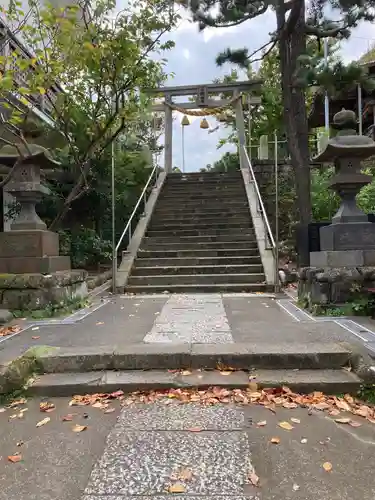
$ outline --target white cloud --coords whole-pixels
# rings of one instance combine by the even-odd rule
[[[189,58],[190,60],[190,53],[189,49],[185,48],[184,50],[183,48],[183,54],[184,58],[188,60]]]

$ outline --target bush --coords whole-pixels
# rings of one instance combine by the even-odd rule
[[[63,255],[70,255],[73,268],[78,268],[91,269],[96,268],[98,264],[105,263],[111,260],[112,252],[111,241],[101,239],[95,231],[95,230],[81,226],[80,230],[68,231],[60,231],[60,253]]]

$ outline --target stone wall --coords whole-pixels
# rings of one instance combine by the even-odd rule
[[[339,268],[302,268],[299,273],[298,294],[298,298],[302,305],[314,313],[320,307],[326,308],[338,306],[346,303],[355,301],[362,294],[366,294],[366,289],[371,288],[375,288],[375,267]]]
[[[87,272],[82,270],[74,270],[72,271],[61,271],[57,272],[52,275],[32,274],[0,274],[0,307],[11,310],[31,311],[44,309],[50,306],[56,308],[63,307],[69,302],[83,298],[87,296],[88,290],[86,280],[87,276]]]

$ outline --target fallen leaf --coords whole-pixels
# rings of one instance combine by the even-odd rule
[[[19,455],[8,456],[8,461],[13,462],[11,463],[16,463],[21,461],[22,459],[22,455],[19,454]]]
[[[37,427],[39,428],[40,427],[46,424],[50,421],[50,417],[47,417],[37,423],[36,426]]]
[[[115,408],[109,408],[104,411],[105,414],[109,414],[115,412]]]
[[[265,421],[261,421],[256,424],[258,427],[262,427],[266,426],[267,422],[268,421],[263,420]]]
[[[297,484],[293,484],[293,488],[292,486],[293,491],[298,491],[300,488],[301,487]]]
[[[349,403],[346,402],[346,401],[338,399],[336,399],[336,405],[339,409],[350,412],[351,410]]]
[[[77,424],[72,428],[73,432],[78,433],[79,433],[87,429],[87,426]]]
[[[270,441],[273,444],[279,444],[280,442],[280,438],[276,437],[272,437]]]
[[[73,420],[73,416],[72,414],[68,414],[62,417],[62,419],[63,423],[65,421],[71,421]]]
[[[354,428],[360,427],[362,424],[360,422],[354,421],[353,420],[349,422],[349,425]]]
[[[296,418],[291,418],[290,420],[294,423],[296,424],[300,424],[301,423],[300,419]]]
[[[25,443],[23,441],[20,441],[16,443],[17,448],[18,447],[20,447]]]
[[[189,481],[192,479],[193,475],[191,469],[187,468],[182,468],[178,473],[178,478],[181,480],[185,481]]]
[[[329,415],[332,416],[336,416],[340,415],[340,411],[338,409],[334,409],[330,411],[329,410]]]
[[[175,483],[175,484],[170,485],[168,489],[169,493],[184,493],[185,491],[185,487],[183,484],[179,483]]]
[[[102,409],[106,408],[106,405],[104,403],[100,402],[97,402],[91,405],[93,406],[91,407],[96,408]]]
[[[352,421],[351,420],[350,418],[338,418],[334,420],[336,423],[343,424],[348,424]]]
[[[195,427],[187,429],[188,431],[193,432],[201,432],[202,430],[202,428],[198,427]]]
[[[110,397],[113,398],[118,398],[124,395],[124,391],[120,390],[119,390],[117,391],[116,391],[110,394]]]
[[[105,323],[103,322],[97,322],[96,324],[97,326],[102,325]]]
[[[192,373],[191,371],[187,370],[183,370],[181,373],[181,375],[186,376],[191,375]]]
[[[329,404],[325,402],[321,402],[313,405],[313,408],[317,410],[323,411],[330,408],[330,406]]]
[[[31,336],[32,340],[36,340],[40,339],[40,336],[32,336],[32,338]]]
[[[325,471],[327,472],[331,472],[333,467],[331,463],[329,462],[325,462],[322,466]]]
[[[230,371],[220,371],[219,373],[222,375],[226,376],[231,375],[232,372]]]
[[[55,409],[55,405],[53,403],[46,401],[48,402],[41,402],[39,406],[41,412],[49,412],[54,410]]]
[[[294,409],[298,407],[299,406],[295,403],[291,402],[285,402],[284,404],[283,402],[283,407],[289,409]]]
[[[287,430],[289,431],[295,428],[288,422],[284,421],[283,422],[279,422],[278,425],[280,427],[285,430]]]
[[[3,337],[11,335],[15,333],[19,333],[21,330],[21,328],[17,325],[13,325],[15,326],[9,326],[0,328],[0,337]]]
[[[306,438],[302,438],[300,442],[303,444],[306,444],[307,443],[307,439]]]
[[[257,475],[253,470],[252,472],[250,472],[248,477],[252,485],[257,486],[259,486],[259,477]]]

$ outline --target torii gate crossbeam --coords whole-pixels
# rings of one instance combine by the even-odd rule
[[[223,107],[229,105],[234,98],[239,97],[241,92],[250,93],[261,88],[262,80],[258,79],[228,83],[175,86],[144,89],[144,91],[150,95],[155,97],[164,96],[164,103],[156,104],[152,105],[152,111],[165,112],[165,133],[164,164],[165,172],[168,173],[172,171],[172,129],[173,124],[172,115],[174,105],[184,109],[209,108]],[[239,147],[246,146],[245,129],[241,99],[236,99],[234,104],[236,115],[236,123],[239,139]],[[195,96],[195,102],[174,103],[172,98],[181,96]],[[215,94],[229,93],[232,93],[232,98],[220,100],[210,99],[208,95]],[[261,99],[254,97],[252,99],[254,104],[259,104]]]

